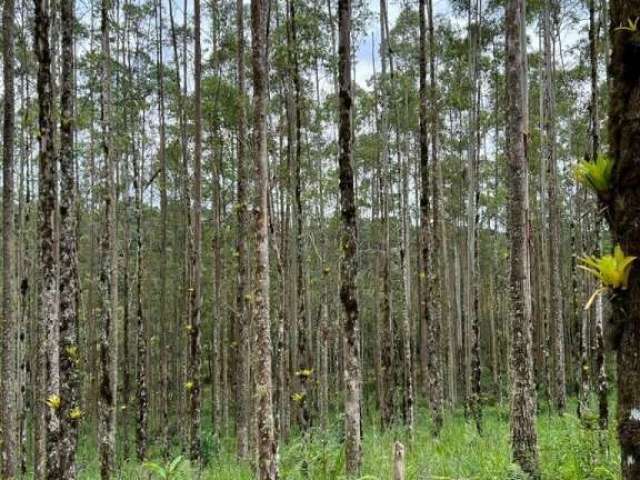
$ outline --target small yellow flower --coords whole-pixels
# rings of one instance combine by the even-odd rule
[[[195,385],[193,381],[186,381],[184,385],[186,390],[189,391],[191,391],[194,387]]]
[[[74,407],[69,413],[69,418],[73,420],[79,420],[83,415],[83,414],[82,410],[78,407]]]
[[[53,394],[47,398],[46,403],[49,407],[55,410],[59,409],[61,404],[61,399],[59,395]]]

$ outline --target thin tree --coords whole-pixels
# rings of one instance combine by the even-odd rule
[[[605,200],[605,215],[610,226],[613,241],[620,245],[625,255],[640,256],[640,224],[637,220],[640,214],[640,179],[637,166],[640,159],[640,126],[635,119],[635,114],[640,108],[638,101],[640,90],[638,79],[638,58],[636,52],[638,33],[632,29],[615,28],[620,25],[627,26],[640,18],[640,0],[610,0],[610,41],[612,52],[609,68],[610,78],[609,130],[610,158],[614,162],[612,183],[609,188],[610,198]],[[618,381],[618,426],[623,480],[640,479],[640,414],[638,408],[640,404],[640,341],[640,263],[636,260],[631,270],[628,284],[630,288],[613,299],[612,328],[616,329],[616,341]]]
[[[272,396],[272,374],[271,361],[272,349],[270,327],[270,301],[268,207],[268,169],[266,113],[267,109],[267,46],[268,0],[251,0],[251,9],[253,92],[253,150],[255,173],[255,202],[254,206],[255,226],[255,282],[254,303],[256,362],[255,385],[257,410],[258,444],[258,476],[260,480],[276,480],[278,476],[278,468],[276,460],[277,445],[275,441]]]
[[[160,259],[160,316],[159,320],[160,326],[160,338],[163,345],[167,345],[169,325],[167,321],[167,234],[168,212],[166,147],[164,81],[163,44],[163,28],[162,1],[158,0],[156,5],[157,15],[157,39],[156,44],[157,56],[156,60],[157,68],[158,96],[159,138],[158,160],[160,171],[160,214],[161,218]],[[161,416],[162,420],[161,439],[163,454],[166,455],[169,445],[169,377],[167,348],[161,348],[160,353],[160,360]]]
[[[544,51],[544,79],[543,124],[545,137],[544,149],[549,171],[548,182],[548,204],[549,214],[548,223],[550,231],[550,236],[548,245],[549,251],[550,273],[549,285],[550,293],[550,321],[553,329],[554,375],[554,397],[556,407],[559,413],[563,412],[566,406],[566,385],[564,339],[564,328],[562,306],[561,278],[560,274],[561,264],[560,251],[561,247],[560,238],[561,215],[560,210],[561,199],[557,193],[559,188],[556,141],[556,120],[554,83],[555,63],[554,47],[552,43],[551,20],[551,11],[554,6],[553,0],[546,0],[543,11]]]
[[[432,254],[432,236],[430,220],[430,198],[428,128],[430,121],[427,100],[428,93],[427,78],[427,53],[426,0],[419,0],[419,26],[420,30],[419,51],[419,132],[420,164],[420,216],[422,273],[421,277],[429,279],[422,295],[422,327],[427,329],[429,396],[433,426],[433,435],[439,435],[443,421],[442,379],[440,363],[440,323],[439,306],[434,304],[432,297],[435,293],[435,268],[431,266]]]
[[[194,105],[195,125],[193,167],[192,199],[193,203],[191,224],[193,237],[192,242],[191,272],[192,276],[191,292],[189,355],[188,381],[190,422],[190,456],[193,462],[200,462],[201,458],[200,443],[201,400],[201,381],[200,377],[201,359],[201,282],[202,244],[201,221],[201,190],[202,126],[201,81],[202,70],[201,59],[201,17],[200,0],[194,0]]]
[[[340,273],[341,277],[340,296],[344,311],[343,327],[344,331],[344,349],[345,421],[346,474],[355,477],[360,471],[362,459],[361,428],[362,378],[360,358],[360,327],[356,287],[357,273],[357,228],[356,221],[357,215],[355,199],[352,153],[352,132],[351,127],[353,106],[351,76],[351,0],[338,0],[338,17],[339,29],[338,48],[339,128],[338,132],[339,154],[339,181],[342,230],[340,244],[342,255],[340,263]]]
[[[599,100],[600,102],[598,79],[599,75],[598,71],[599,65],[598,55],[600,24],[596,14],[596,0],[589,0],[589,39],[590,61],[591,93],[590,118],[591,128],[591,158],[594,162],[600,154],[600,117]],[[605,359],[605,350],[603,308],[602,296],[597,298],[595,321],[596,351],[597,386],[599,409],[599,425],[602,430],[607,430],[609,413],[608,398],[608,383]],[[600,250],[602,246],[602,235],[601,226],[599,222],[596,228]]]
[[[0,420],[2,425],[1,468],[1,478],[14,478],[18,468],[17,421],[16,388],[17,372],[15,360],[16,327],[13,307],[15,290],[13,269],[14,261],[13,207],[14,201],[14,154],[14,45],[14,0],[6,0],[3,5],[2,29],[4,104],[3,109],[3,147],[2,151],[3,165],[3,185],[2,208],[3,225],[2,242],[3,287],[2,300],[2,371],[0,383]]]
[[[40,241],[39,262],[41,279],[40,296],[40,320],[45,339],[40,348],[44,348],[44,377],[46,398],[42,399],[47,405],[44,411],[46,422],[46,479],[60,479],[59,449],[60,445],[60,409],[61,405],[59,367],[59,332],[58,299],[56,239],[56,163],[52,117],[53,95],[52,91],[50,33],[51,17],[48,0],[35,0],[35,32],[36,54],[38,62],[37,85],[39,113],[38,119],[39,129],[39,181],[38,185],[39,207],[39,237]]]
[[[236,57],[238,98],[237,113],[237,172],[236,195],[237,228],[236,237],[237,277],[236,300],[236,328],[238,345],[237,356],[236,396],[237,408],[236,420],[237,432],[237,454],[240,459],[247,459],[249,452],[249,416],[250,394],[250,313],[247,307],[247,293],[248,259],[246,250],[247,230],[249,219],[247,204],[247,179],[248,175],[245,157],[246,128],[245,123],[245,64],[244,13],[243,0],[237,0],[236,5],[237,50]]]
[[[60,7],[62,43],[61,56],[62,60],[60,134],[60,270],[59,286],[60,314],[60,395],[63,401],[61,407],[61,416],[60,471],[63,479],[74,480],[76,477],[75,455],[78,439],[78,427],[83,415],[80,406],[80,381],[78,335],[78,302],[79,298],[77,244],[78,227],[77,223],[77,196],[74,145],[74,0],[60,0]]]
[[[522,59],[525,51],[521,39],[521,32],[523,28],[523,0],[509,0],[506,7],[506,73],[507,91],[508,185],[509,191],[508,214],[508,230],[510,249],[511,346],[511,435],[513,460],[527,473],[535,478],[539,476],[538,463],[537,436],[535,424],[536,403],[533,376],[531,302],[528,231],[528,191],[527,160],[525,152],[525,96],[523,92],[523,78],[526,74]]]
[[[103,206],[100,244],[99,248],[100,266],[99,280],[100,298],[100,312],[99,365],[100,373],[98,411],[99,417],[98,433],[100,457],[100,472],[102,480],[110,479],[115,467],[116,406],[117,390],[117,282],[116,241],[116,183],[114,177],[114,162],[111,144],[111,79],[110,18],[111,0],[101,0],[101,66],[100,79],[101,85],[100,108],[102,162],[100,176],[100,184]]]

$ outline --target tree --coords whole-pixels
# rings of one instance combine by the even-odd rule
[[[429,115],[427,101],[427,54],[426,50],[427,40],[427,33],[425,13],[426,1],[420,0],[419,7],[420,38],[419,43],[419,137],[420,159],[420,218],[422,271],[421,276],[428,279],[422,298],[422,327],[427,329],[428,366],[430,405],[432,414],[433,432],[435,436],[439,435],[442,425],[442,388],[440,360],[440,324],[439,305],[434,304],[433,299],[435,293],[435,270],[432,266],[432,235],[430,221],[430,194],[428,137]]]
[[[18,464],[16,398],[16,388],[17,372],[15,358],[16,327],[14,314],[15,288],[13,280],[14,274],[14,235],[13,231],[14,199],[14,114],[14,0],[6,0],[3,5],[2,28],[4,104],[3,109],[3,148],[2,152],[3,164],[3,188],[2,205],[3,229],[2,240],[3,244],[2,255],[3,274],[2,281],[3,288],[2,299],[2,361],[0,409],[0,420],[2,425],[1,474],[2,478],[12,478],[16,476]]]
[[[268,170],[266,114],[267,100],[267,36],[268,0],[251,0],[253,95],[253,150],[255,174],[255,199],[254,210],[255,232],[255,282],[254,303],[256,362],[255,386],[256,396],[258,436],[258,471],[260,480],[278,480],[278,467],[276,461],[277,446],[275,441],[272,396],[272,376],[271,359],[272,349],[270,327],[269,233],[268,228]]]
[[[338,42],[339,124],[338,128],[340,205],[342,228],[340,244],[342,254],[340,262],[340,273],[341,277],[340,296],[344,312],[343,326],[344,342],[344,351],[345,419],[345,443],[347,475],[356,477],[359,473],[362,459],[361,426],[362,377],[360,359],[360,330],[358,304],[356,294],[357,262],[357,239],[356,210],[352,161],[352,112],[353,106],[351,76],[351,0],[338,0],[339,37]]]
[[[509,0],[506,7],[506,54],[508,166],[508,230],[510,254],[511,342],[511,434],[513,460],[527,473],[536,478],[538,474],[537,434],[534,421],[536,408],[533,379],[532,330],[528,230],[528,191],[527,160],[525,150],[525,114],[527,110],[523,88],[526,71],[523,67],[524,46],[521,41],[524,0]]]
[[[201,396],[201,381],[200,377],[201,359],[201,268],[202,258],[201,207],[201,189],[202,125],[201,84],[202,67],[201,62],[200,25],[200,0],[194,0],[194,41],[195,45],[194,64],[194,83],[195,146],[194,144],[192,199],[193,203],[191,225],[193,238],[192,243],[191,273],[192,277],[190,292],[191,308],[189,348],[189,363],[187,384],[189,395],[190,427],[190,457],[195,462],[199,462],[201,458],[200,446]]]
[[[248,259],[246,251],[247,227],[249,220],[247,205],[247,170],[245,156],[246,144],[244,95],[245,89],[244,53],[245,49],[244,30],[243,0],[236,0],[236,23],[237,49],[236,58],[238,95],[237,100],[237,164],[236,199],[237,222],[236,245],[237,271],[236,306],[236,326],[238,346],[237,353],[237,361],[238,369],[236,381],[237,423],[237,452],[240,459],[247,459],[249,452],[249,425],[250,389],[250,313],[247,307],[247,293]]]
[[[60,175],[61,179],[60,200],[60,263],[59,280],[60,324],[60,396],[62,401],[60,418],[61,422],[60,469],[61,477],[71,480],[76,478],[75,456],[78,439],[78,427],[83,415],[80,404],[79,392],[80,384],[78,332],[78,310],[79,298],[77,244],[78,227],[77,216],[76,171],[74,149],[74,48],[74,0],[61,0],[60,9],[62,36],[62,60],[60,134]]]
[[[564,339],[564,325],[562,309],[562,298],[560,270],[561,266],[560,252],[561,200],[558,195],[558,171],[556,147],[556,120],[554,83],[555,63],[554,47],[552,43],[552,32],[551,11],[555,6],[551,0],[546,0],[543,11],[544,51],[544,81],[543,120],[545,139],[545,156],[548,162],[549,177],[548,182],[548,204],[549,214],[548,223],[550,231],[549,248],[550,279],[549,283],[550,297],[550,321],[553,327],[554,373],[554,396],[557,410],[562,413],[566,406],[566,385]]]
[[[610,227],[614,243],[620,246],[625,255],[640,256],[640,225],[637,221],[640,210],[640,180],[637,167],[640,157],[640,126],[634,118],[635,112],[639,109],[638,96],[640,92],[637,49],[638,33],[636,28],[616,28],[620,25],[628,26],[640,17],[640,0],[610,0],[610,28],[609,33],[612,52],[609,68],[611,86],[609,110],[609,154],[614,166],[611,181],[606,192],[600,192],[600,197],[606,207],[605,214]],[[638,409],[640,402],[640,323],[640,270],[637,259],[632,266],[628,282],[629,289],[616,294],[612,300],[613,312],[611,323],[615,330],[618,376],[618,432],[621,453],[622,479],[629,480],[640,477],[640,415]]]
[[[35,18],[36,28],[35,37],[38,66],[37,83],[39,112],[38,119],[39,131],[39,183],[38,187],[39,207],[39,237],[40,241],[39,262],[41,279],[40,296],[40,320],[45,340],[42,345],[45,369],[43,373],[45,382],[46,408],[44,412],[46,420],[46,478],[51,479],[60,478],[60,460],[59,456],[60,440],[60,409],[62,401],[60,394],[59,359],[59,331],[58,302],[56,235],[56,160],[53,134],[52,111],[53,98],[51,72],[50,26],[51,20],[49,6],[47,0],[35,0]]]
[[[99,314],[100,318],[99,357],[100,380],[98,408],[99,418],[98,432],[100,456],[100,472],[102,480],[108,480],[113,473],[115,457],[117,379],[117,307],[116,206],[116,183],[114,177],[114,162],[111,144],[111,83],[110,16],[111,0],[101,0],[101,9],[100,110],[102,161],[100,175],[100,187],[103,207],[100,244],[99,248],[100,266],[99,278],[100,304]]]

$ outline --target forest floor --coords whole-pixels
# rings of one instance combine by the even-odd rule
[[[445,425],[439,440],[432,437],[426,407],[418,408],[413,441],[401,428],[382,433],[372,418],[379,418],[371,411],[365,424],[363,446],[364,454],[361,480],[391,480],[392,462],[392,446],[397,439],[406,445],[406,480],[521,480],[527,478],[510,463],[508,405],[499,407],[488,407],[483,410],[483,435],[478,434],[474,423],[466,420],[463,412],[450,413],[445,419]],[[567,413],[561,417],[543,411],[538,417],[538,428],[540,459],[543,480],[615,480],[619,478],[619,454],[614,425],[605,433],[583,426],[575,414],[575,403],[571,403]],[[341,442],[341,420],[337,415],[325,431],[313,430],[308,440],[304,441],[297,435],[292,435],[288,443],[280,448],[280,478],[286,480],[309,479],[324,479],[331,480],[344,478],[344,457]],[[233,437],[216,442],[210,432],[205,431],[203,437],[203,454],[209,463],[199,472],[186,461],[182,462],[172,480],[200,479],[205,480],[249,480],[253,478],[251,468],[236,462],[234,454],[235,443]],[[99,479],[96,446],[85,436],[86,442],[81,442],[78,454],[79,479]],[[162,478],[139,463],[132,461],[122,461],[118,478],[130,480]]]

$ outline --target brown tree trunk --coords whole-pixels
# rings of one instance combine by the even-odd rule
[[[528,165],[525,149],[525,95],[523,91],[523,78],[526,74],[522,58],[526,51],[521,39],[523,24],[523,0],[509,0],[506,9],[506,74],[508,98],[508,185],[509,189],[508,224],[511,269],[510,274],[511,320],[511,435],[513,460],[527,473],[537,479],[539,475],[538,464],[537,435],[535,421],[536,403],[533,376],[531,300],[529,259],[528,188]]]
[[[640,91],[638,60],[640,37],[638,31],[621,30],[616,27],[636,21],[640,15],[640,0],[610,0],[610,34],[612,52],[609,70],[611,83],[609,113],[609,127],[610,157],[614,163],[612,184],[605,214],[610,225],[614,242],[620,245],[626,255],[640,256],[640,225],[637,220],[640,214],[640,179],[638,165],[640,158],[640,126],[634,117],[640,108],[638,100]],[[629,279],[629,290],[618,293],[613,299],[612,327],[616,330],[616,342],[618,374],[618,424],[623,480],[640,479],[640,354],[640,263],[637,259],[633,264]]]
[[[192,202],[192,219],[191,223],[192,233],[191,269],[192,279],[190,294],[190,324],[188,381],[189,389],[190,437],[190,458],[195,463],[199,463],[201,459],[200,432],[201,412],[201,312],[202,305],[201,292],[202,235],[201,230],[201,192],[202,124],[201,85],[201,18],[200,0],[194,0],[194,104],[195,125],[193,166]]]
[[[116,186],[114,178],[114,162],[111,141],[111,86],[110,21],[109,14],[111,7],[110,0],[101,0],[101,7],[101,118],[103,162],[101,170],[100,183],[104,208],[102,214],[102,229],[100,243],[100,295],[101,299],[100,312],[99,366],[100,370],[99,397],[99,418],[98,433],[100,456],[100,472],[102,480],[109,480],[114,471],[115,453],[117,380],[117,284],[116,229]]]
[[[238,264],[237,278],[236,315],[236,323],[238,347],[237,352],[237,364],[238,368],[236,380],[237,424],[237,453],[239,458],[246,459],[249,453],[249,422],[250,386],[250,336],[249,332],[250,320],[249,310],[247,306],[247,283],[248,269],[246,248],[247,228],[249,220],[247,205],[247,169],[245,163],[245,127],[244,94],[245,87],[244,60],[245,43],[244,38],[243,1],[238,0],[236,4],[237,50],[237,78],[239,94],[238,103],[237,132],[237,208],[237,224],[236,255]]]
[[[439,435],[443,423],[442,414],[443,405],[442,394],[442,378],[440,360],[440,315],[439,306],[433,300],[434,294],[437,298],[435,278],[436,270],[432,265],[432,234],[430,223],[430,203],[429,158],[427,133],[429,121],[427,102],[427,54],[426,49],[427,41],[426,14],[426,0],[420,0],[419,7],[420,35],[420,54],[419,58],[420,80],[419,88],[420,106],[419,110],[420,178],[421,188],[420,209],[421,247],[422,265],[421,276],[427,280],[422,299],[422,328],[427,328],[429,395],[434,435]]]
[[[40,247],[39,258],[41,279],[40,296],[40,320],[44,337],[43,347],[45,364],[44,375],[47,407],[45,408],[47,457],[46,464],[46,477],[51,480],[60,478],[59,450],[60,446],[60,409],[62,401],[60,396],[59,359],[59,315],[57,275],[58,271],[56,249],[57,245],[56,238],[56,161],[53,134],[52,111],[53,97],[51,71],[51,51],[49,40],[51,16],[48,2],[44,0],[35,0],[36,14],[36,30],[35,37],[38,68],[37,82],[39,113],[39,216],[39,229]]]
[[[14,281],[14,240],[13,227],[14,183],[13,179],[14,171],[14,80],[14,0],[5,0],[3,5],[2,28],[4,102],[3,111],[3,147],[2,151],[3,165],[3,190],[2,205],[3,229],[2,240],[3,244],[2,255],[3,274],[2,281],[2,362],[2,372],[0,378],[0,419],[2,426],[1,467],[1,478],[14,478],[18,471],[18,439],[16,393],[17,370],[15,360],[16,326],[14,314],[15,288]]]
[[[156,44],[157,52],[158,107],[159,123],[159,142],[158,159],[160,171],[160,214],[161,218],[160,259],[160,278],[159,337],[162,345],[168,345],[170,325],[168,321],[167,310],[167,234],[168,212],[166,145],[165,122],[164,83],[163,43],[163,30],[162,1],[158,0],[156,5],[157,13],[157,40]],[[160,353],[160,389],[161,445],[163,456],[167,456],[169,445],[169,383],[168,348],[161,348]]]
[[[553,329],[552,337],[554,358],[554,398],[556,407],[559,413],[563,412],[566,406],[566,385],[564,339],[564,322],[562,308],[562,299],[560,270],[561,266],[560,239],[560,232],[561,222],[558,171],[556,148],[554,75],[555,65],[554,45],[552,44],[551,19],[552,0],[547,0],[543,13],[544,47],[544,113],[543,120],[545,136],[545,146],[549,172],[548,185],[549,230],[550,228],[549,250],[550,280],[549,284],[550,294],[550,322]]]
[[[60,169],[61,181],[60,204],[60,277],[59,281],[60,305],[60,395],[63,400],[60,417],[61,422],[60,470],[63,479],[73,480],[76,478],[75,455],[78,438],[78,426],[83,414],[80,408],[80,385],[79,368],[80,354],[78,344],[78,306],[79,292],[77,262],[77,203],[75,161],[73,150],[74,146],[74,80],[73,76],[74,60],[73,38],[74,18],[74,0],[61,0],[62,54],[60,149]]]
[[[278,468],[276,460],[277,445],[275,441],[272,398],[272,374],[271,361],[272,349],[270,327],[269,235],[268,228],[268,170],[266,114],[267,108],[267,42],[268,2],[264,0],[251,0],[253,86],[254,125],[253,132],[254,163],[256,179],[254,214],[255,218],[255,258],[256,262],[254,303],[256,362],[255,384],[257,415],[258,441],[258,476],[260,480],[276,480],[278,476]]]
[[[340,297],[344,309],[343,328],[344,359],[345,411],[345,443],[347,476],[358,476],[362,462],[361,425],[362,379],[360,357],[360,331],[358,305],[356,294],[357,262],[357,230],[356,221],[357,215],[355,198],[352,153],[352,134],[351,125],[353,104],[351,78],[351,0],[338,0],[338,12],[339,34],[338,46],[339,58],[338,72],[339,94],[339,128],[338,132],[339,154],[339,180],[341,217],[342,223],[340,272],[341,276]]]

